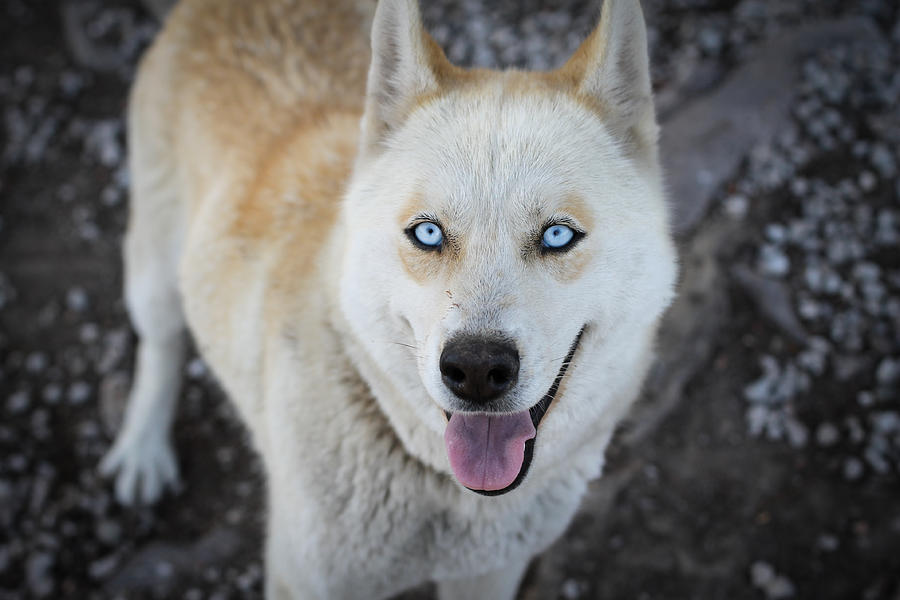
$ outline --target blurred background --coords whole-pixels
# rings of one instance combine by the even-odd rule
[[[679,298],[666,319],[659,343],[659,359],[641,400],[611,448],[605,477],[593,485],[568,533],[531,567],[522,591],[523,598],[706,599],[900,599],[900,93],[900,7],[895,0],[644,0],[665,163],[683,268]],[[126,218],[128,189],[123,114],[137,59],[157,31],[166,2],[5,0],[0,7],[0,572],[0,598],[262,598],[264,497],[260,466],[245,444],[245,433],[202,361],[195,356],[184,366],[185,385],[175,432],[184,488],[152,508],[124,510],[95,470],[118,425],[128,389],[134,341],[121,302],[120,244]],[[560,65],[596,21],[599,0],[421,1],[428,27],[458,64],[545,69]],[[404,597],[429,598],[427,586]]]

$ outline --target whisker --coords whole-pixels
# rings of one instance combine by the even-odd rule
[[[417,346],[401,342],[387,340],[389,341],[384,341],[383,343],[393,344],[405,347],[412,349],[417,350]]]

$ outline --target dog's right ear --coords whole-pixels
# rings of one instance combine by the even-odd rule
[[[639,0],[604,0],[599,24],[570,59],[557,73],[575,89],[578,95],[597,108],[613,131],[624,143],[626,148],[633,152],[655,160],[658,127],[655,119],[648,56],[646,28]]]
[[[442,73],[453,68],[435,41],[427,34],[422,24],[417,0],[380,0],[376,10],[371,33],[372,58],[368,75],[366,103],[361,132],[362,136],[360,150],[362,155],[375,151],[388,134],[404,121],[409,112],[421,98],[437,93]]]

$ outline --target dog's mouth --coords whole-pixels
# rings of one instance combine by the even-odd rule
[[[555,398],[567,370],[573,359],[584,331],[583,326],[573,342],[552,384],[540,401],[527,410],[512,414],[478,414],[445,412],[449,420],[444,436],[451,467],[457,479],[468,489],[486,496],[497,496],[513,490],[519,486],[526,476],[532,461],[538,426]]]

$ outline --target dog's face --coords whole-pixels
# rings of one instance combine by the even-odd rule
[[[414,1],[399,0],[380,4],[373,32],[373,61],[360,157],[344,210],[346,251],[341,279],[341,307],[355,335],[392,389],[378,391],[403,398],[399,403],[381,402],[393,423],[407,422],[397,411],[409,411],[418,427],[443,437],[450,467],[463,486],[491,495],[514,489],[527,475],[547,470],[617,421],[643,375],[649,346],[658,318],[671,299],[675,268],[655,150],[656,128],[649,96],[642,22],[636,1],[607,0],[600,27],[566,66],[552,74],[465,72],[449,65],[420,27]],[[404,441],[413,453],[428,454],[421,434],[406,434]]]

